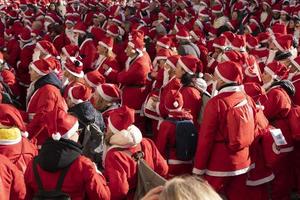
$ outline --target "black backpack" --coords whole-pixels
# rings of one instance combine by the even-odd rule
[[[170,118],[168,120],[176,125],[176,146],[175,144],[176,152],[176,157],[180,160],[185,161],[189,161],[193,159],[196,151],[198,134],[197,130],[192,121],[193,120],[177,120]]]
[[[34,175],[38,185],[38,192],[34,195],[33,200],[71,200],[70,196],[67,194],[61,191],[62,185],[64,181],[64,179],[67,173],[70,166],[70,165],[62,170],[57,183],[55,190],[48,191],[44,190],[42,182],[40,177],[38,173],[37,167],[38,163],[37,160],[37,156],[34,160],[33,165],[33,169]]]
[[[103,145],[104,139],[104,135],[100,128],[94,123],[92,123],[85,126],[84,131],[83,130],[84,135],[82,143],[83,149],[82,148],[83,155],[84,155],[89,158],[98,165],[101,165],[102,163]]]

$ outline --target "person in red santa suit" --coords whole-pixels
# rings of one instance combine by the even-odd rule
[[[290,199],[289,195],[291,191],[292,185],[291,175],[292,165],[290,161],[294,147],[293,146],[293,141],[289,127],[287,117],[291,109],[291,100],[289,96],[291,92],[285,85],[285,82],[281,81],[288,77],[288,69],[282,64],[276,61],[270,63],[265,67],[262,79],[264,83],[263,87],[267,89],[267,96],[268,100],[263,103],[264,108],[264,113],[271,125],[279,129],[282,133],[286,141],[286,145],[283,145],[279,147],[274,145],[273,151],[278,154],[280,154],[280,159],[278,163],[272,167],[275,175],[275,179],[272,185],[272,199],[282,199]]]
[[[22,33],[19,36],[21,44],[20,60],[17,63],[16,75],[19,81],[19,84],[27,88],[29,86],[30,82],[30,76],[28,72],[29,70],[28,66],[32,61],[32,55],[33,55],[36,42],[36,41],[32,39],[31,33],[28,29],[24,29]]]
[[[104,155],[103,162],[104,160],[104,173],[108,181],[108,185],[112,192],[111,196],[111,200],[128,199],[133,199],[134,195],[134,191],[137,186],[137,162],[129,156],[140,150],[144,152],[144,159],[151,168],[160,175],[164,177],[168,174],[168,166],[165,160],[161,155],[153,142],[148,139],[143,139],[141,131],[133,124],[135,119],[135,111],[125,106],[123,106],[110,113],[108,120],[108,127],[105,136],[106,145],[107,145]]]
[[[50,42],[45,40],[42,40],[37,42],[35,48],[34,47],[34,52],[32,58],[33,61],[35,61],[39,59],[45,59],[45,61],[49,62],[51,67],[54,67],[50,69],[57,74],[60,79],[62,79],[62,69],[61,64],[57,58],[59,54],[58,53],[54,45]]]
[[[67,98],[69,89],[74,86],[79,84],[84,84],[84,78],[83,80],[84,75],[83,70],[83,64],[81,61],[80,57],[70,57],[63,63],[63,66],[64,70],[63,69],[64,75],[63,80],[66,85],[64,87],[63,92],[63,96],[65,99]]]
[[[98,70],[105,78],[107,83],[117,83],[117,76],[121,69],[119,66],[119,64],[116,59],[116,55],[112,52],[114,42],[112,37],[110,37],[104,36],[98,43],[98,50],[99,56],[95,64],[96,70]]]
[[[6,30],[4,33],[4,38],[7,43],[6,44],[6,48],[4,52],[4,57],[6,61],[9,65],[15,69],[17,65],[17,60],[18,62],[21,51],[21,48],[19,43],[15,35],[12,30],[13,29],[6,29]]]
[[[228,121],[226,114],[231,108],[229,103],[235,105],[245,101],[253,112],[249,113],[254,113],[255,106],[253,101],[243,91],[242,83],[243,79],[241,68],[237,63],[229,61],[219,63],[215,70],[214,79],[217,83],[218,94],[210,99],[207,103],[204,112],[203,120],[201,124],[201,128],[199,132],[197,148],[195,157],[193,173],[199,175],[204,175],[204,177],[218,193],[223,193],[225,197],[231,200],[239,199],[246,194],[246,187],[245,183],[247,175],[246,173],[251,169],[251,162],[250,158],[249,145],[242,146],[241,148],[235,150],[231,149],[228,143],[229,139],[227,135],[229,131],[228,123],[234,124],[237,121]],[[254,127],[249,126],[249,129],[253,128],[253,130],[248,130],[250,135],[252,131],[254,136]],[[243,138],[246,143],[251,143],[250,139]],[[232,120],[239,120],[236,118],[229,118]]]
[[[122,105],[125,105],[135,110],[136,114],[135,123],[141,130],[143,133],[145,129],[144,119],[141,115],[141,109],[147,95],[146,86],[147,75],[150,71],[150,65],[147,64],[147,57],[143,54],[144,42],[142,39],[137,37],[127,44],[126,53],[128,57],[126,62],[125,69],[121,71],[118,75],[117,80],[122,86]]]
[[[289,76],[288,79],[292,82],[295,87],[295,95],[293,96],[292,97],[293,104],[298,105],[300,105],[300,56],[297,57],[293,59],[292,57],[290,60]]]
[[[49,137],[45,129],[44,117],[47,113],[51,111],[56,107],[58,107],[67,111],[67,106],[60,92],[62,88],[61,83],[55,74],[52,72],[48,62],[43,59],[32,62],[29,67],[30,69],[30,77],[32,82],[27,92],[27,111],[29,122],[27,125],[27,130],[29,133],[29,139],[37,140],[37,144],[40,145]]]
[[[187,112],[183,107],[184,103],[183,96],[180,92],[175,90],[170,90],[166,97],[165,106],[168,111],[168,118],[165,120],[163,120],[159,127],[159,129],[156,140],[156,145],[158,149],[162,155],[167,161],[169,166],[169,172],[168,177],[172,177],[184,174],[190,174],[192,171],[192,160],[188,161],[183,161],[177,158],[176,155],[176,124],[169,120],[172,119],[177,121],[188,120],[192,120],[193,117],[188,110]]]
[[[91,160],[82,155],[81,147],[77,142],[79,137],[78,132],[79,123],[76,117],[68,114],[63,110],[57,108],[46,115],[44,119],[47,124],[47,130],[51,137],[43,144],[39,153],[29,164],[24,176],[27,190],[26,199],[31,199],[35,196],[39,189],[37,178],[34,172],[36,169],[38,177],[40,177],[44,190],[48,191],[54,189],[63,170],[67,170],[61,189],[61,191],[69,195],[71,199],[82,199],[86,198],[91,199],[110,200],[110,192],[104,177]]]
[[[21,115],[19,111],[14,107],[8,104],[0,104],[0,108],[2,112],[0,114],[0,154],[5,156],[23,173],[25,173],[26,168],[28,164],[32,159],[33,157],[37,155],[37,150],[36,146],[29,142],[30,141],[26,138],[29,134],[26,132],[26,128]]]
[[[108,118],[111,112],[115,109],[120,107],[121,96],[121,92],[118,86],[114,84],[104,83],[105,84],[100,84],[96,89],[96,90],[93,94],[91,101],[93,105],[97,110],[101,112],[105,123],[106,127],[108,126]]]
[[[197,120],[198,120],[201,107],[202,103],[202,91],[199,90],[197,86],[198,86],[196,81],[198,77],[197,78],[197,74],[203,70],[201,61],[197,58],[191,55],[186,55],[188,56],[182,56],[178,61],[176,68],[176,78],[180,79],[182,84],[180,91],[183,96],[184,103],[183,108],[187,110],[190,110],[191,114],[193,117],[193,123],[198,129],[200,125]]]
[[[26,191],[26,187],[23,176],[22,172],[19,170],[17,168],[6,156],[0,155],[1,162],[0,163],[0,189],[1,187],[0,199],[7,200],[16,199],[20,200],[24,200],[25,199]]]
[[[255,163],[255,167],[248,172],[248,177],[246,182],[247,188],[247,195],[244,199],[249,199],[265,200],[269,199],[269,195],[268,191],[269,183],[274,180],[275,176],[271,169],[273,163],[277,162],[278,156],[272,150],[272,145],[274,141],[271,135],[271,131],[275,131],[275,128],[269,125],[269,122],[265,116],[263,112],[264,108],[261,104],[268,100],[266,97],[266,93],[264,89],[257,83],[250,82],[248,83],[244,83],[244,89],[247,95],[251,96],[255,102],[257,110],[256,115],[256,133],[255,139],[250,148],[251,163]]]
[[[86,31],[87,29],[85,25],[81,22],[77,22],[73,29],[75,40],[77,43],[75,44],[79,46],[79,54],[82,58],[84,69],[85,72],[91,71],[95,68],[93,68],[93,64],[95,61],[97,57],[97,49],[95,46],[92,38],[88,36]]]

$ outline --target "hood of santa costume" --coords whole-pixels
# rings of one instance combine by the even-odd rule
[[[66,167],[73,163],[82,153],[81,146],[77,143],[70,140],[65,139],[61,138],[61,139],[57,141],[55,140],[49,139],[43,144],[41,149],[38,155],[38,162],[41,168],[46,171],[53,172]]]
[[[282,88],[286,91],[289,96],[294,96],[296,91],[295,88],[295,87],[291,81],[287,80],[282,80],[280,81],[276,81],[272,83],[270,88],[277,86],[281,87]]]
[[[62,90],[62,85],[61,81],[60,81],[55,73],[50,73],[46,75],[37,80],[34,85],[35,90],[36,90],[48,84],[52,85],[56,87],[60,90]]]
[[[80,128],[86,127],[82,124],[82,122],[86,124],[95,123],[103,132],[105,128],[105,122],[104,124],[103,118],[100,112],[97,111],[90,102],[91,101],[87,101],[78,104],[69,109],[69,111],[68,112],[76,116],[80,121],[79,120]]]

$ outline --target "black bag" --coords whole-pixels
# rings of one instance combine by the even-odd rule
[[[167,119],[176,125],[176,147],[175,145],[176,151],[176,157],[180,160],[185,161],[189,161],[193,159],[196,151],[198,134],[196,128],[191,120],[177,120],[170,118],[171,119]]]
[[[34,160],[33,165],[33,169],[34,175],[38,185],[38,192],[34,195],[33,200],[71,200],[70,196],[67,194],[61,191],[62,185],[65,177],[68,171],[70,165],[62,170],[57,183],[55,190],[47,191],[44,190],[42,182],[37,170],[37,156]]]
[[[101,164],[102,163],[103,145],[104,139],[104,135],[100,128],[94,123],[91,123],[85,127],[83,132],[84,134],[82,145],[83,147],[83,155],[84,155],[89,158],[94,162],[97,164]]]

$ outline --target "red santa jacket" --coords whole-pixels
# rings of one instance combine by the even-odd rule
[[[68,140],[53,141],[51,138],[43,145],[41,150],[39,153],[37,162],[37,170],[45,190],[51,190],[55,188],[59,177],[63,168],[69,166],[69,168],[64,179],[62,187],[62,191],[70,196],[72,200],[93,199],[106,200],[110,200],[110,192],[105,179],[101,172],[97,170],[96,165],[91,160],[84,156],[80,155],[80,146],[75,142]],[[31,200],[38,190],[38,186],[36,180],[33,170],[33,159],[28,166],[24,176],[27,190],[26,199]]]
[[[294,96],[292,96],[292,100],[295,105],[300,105],[300,73],[296,75],[292,78],[293,86],[294,84],[295,88],[296,91]]]
[[[129,155],[118,148],[112,148],[108,150],[105,159],[105,175],[107,178],[109,187],[112,191],[111,196],[111,200],[133,199],[134,194],[134,190],[137,184],[137,168],[136,161],[132,159]],[[168,167],[166,162],[157,149],[155,145],[151,140],[147,139],[143,139],[139,146],[133,147],[124,150],[134,153],[141,149],[141,145],[145,156],[144,158],[148,165],[156,172],[162,176],[166,176],[168,172]]]
[[[27,104],[27,111],[30,122],[27,126],[27,130],[29,133],[29,139],[37,139],[37,144],[40,145],[44,142],[47,137],[48,139],[48,133],[44,128],[45,124],[44,121],[44,117],[47,113],[51,111],[57,106],[61,108],[66,111],[68,109],[65,101],[61,95],[60,90],[61,89],[60,82],[57,77],[54,73],[51,73],[42,77],[34,83],[34,89],[31,93],[27,99],[28,103]]]
[[[190,111],[192,115],[193,119],[193,124],[194,122],[195,127],[199,128],[199,126],[198,119],[202,103],[202,99],[200,91],[194,87],[190,86],[184,86],[186,87],[181,87],[180,91],[183,97],[184,103],[183,108]]]
[[[82,58],[83,66],[84,66],[84,70],[85,72],[93,70],[93,64],[95,61],[97,57],[97,50],[95,46],[92,38],[86,38],[82,43],[79,48],[79,53]]]
[[[1,144],[2,142],[0,141],[0,154],[1,154],[7,157],[12,163],[16,165],[19,170],[23,173],[25,173],[27,167],[29,162],[31,161],[33,157],[37,155],[37,150],[36,146],[31,143],[25,138],[22,137],[21,141],[20,141],[16,143],[7,145],[8,144]]]
[[[106,57],[100,56],[97,61],[96,64],[96,69],[106,78],[106,82],[109,83],[117,83],[117,78],[118,74],[121,70],[119,64],[115,58],[111,57]],[[106,64],[109,68],[105,70],[104,67]]]
[[[29,64],[32,62],[32,57],[35,46],[35,42],[31,42],[29,43],[24,45],[21,51],[20,56],[20,60],[17,65],[17,68],[16,73],[17,77],[20,81],[20,84],[23,85],[29,85],[30,83],[29,67],[28,69]]]
[[[0,163],[0,189],[1,187],[0,198],[2,200],[7,200],[16,199],[21,200],[25,199],[26,192],[26,188],[23,177],[22,172],[18,170],[16,166],[12,163],[11,163],[9,159],[2,155],[0,155],[1,162]]]
[[[227,132],[226,123],[226,112],[228,108],[223,99],[228,98],[235,92],[241,93],[241,101],[245,98],[245,94],[243,94],[241,86],[228,86],[221,89],[218,95],[209,100],[205,108],[203,119],[199,133],[193,173],[201,175],[202,174],[206,174],[210,176],[222,177],[231,176],[235,176],[247,173],[250,169],[250,162],[249,147],[246,147],[238,151],[230,151],[226,143],[226,136]],[[254,108],[253,102],[247,102]]]
[[[289,127],[287,116],[291,109],[291,101],[289,96],[284,89],[279,86],[272,86],[267,92],[267,96],[268,100],[263,103],[264,108],[265,106],[264,113],[265,115],[269,121],[271,125],[277,128],[281,129],[282,133],[284,136],[287,142],[287,144],[280,148],[282,153],[283,152],[289,152],[293,151],[293,141]]]
[[[16,68],[17,64],[18,59],[19,61],[19,55],[20,57],[21,50],[19,42],[15,39],[12,39],[8,41],[6,45],[6,52],[7,58],[5,58],[7,63],[14,68]]]
[[[170,90],[179,90],[179,89],[181,86],[180,80],[178,79],[174,76],[175,77],[172,77],[166,85],[161,88],[159,96],[159,102],[156,108],[157,113],[162,117],[164,118],[165,117],[168,115],[168,112],[165,107],[165,102],[164,104],[167,95]]]
[[[56,36],[53,40],[53,44],[58,52],[60,54],[63,47],[71,43],[70,39],[69,39],[65,33],[63,33],[61,34]]]
[[[192,171],[192,160],[188,161],[184,161],[180,160],[176,157],[176,127],[175,123],[167,119],[163,121],[160,125],[156,140],[156,145],[159,151],[162,155],[167,161],[169,166],[169,175],[170,177],[185,174],[190,174]],[[192,120],[192,116],[189,112],[183,111],[179,111],[181,112],[175,112],[169,113],[169,117],[173,120]]]
[[[126,64],[125,69],[121,71],[118,75],[117,79],[119,83],[123,85],[122,92],[122,105],[125,105],[138,111],[140,111],[141,107],[145,100],[147,95],[146,87],[145,86],[147,78],[147,75],[150,71],[150,67],[147,63],[147,59],[143,54],[139,54],[136,58],[132,59],[129,58],[126,62]]]

